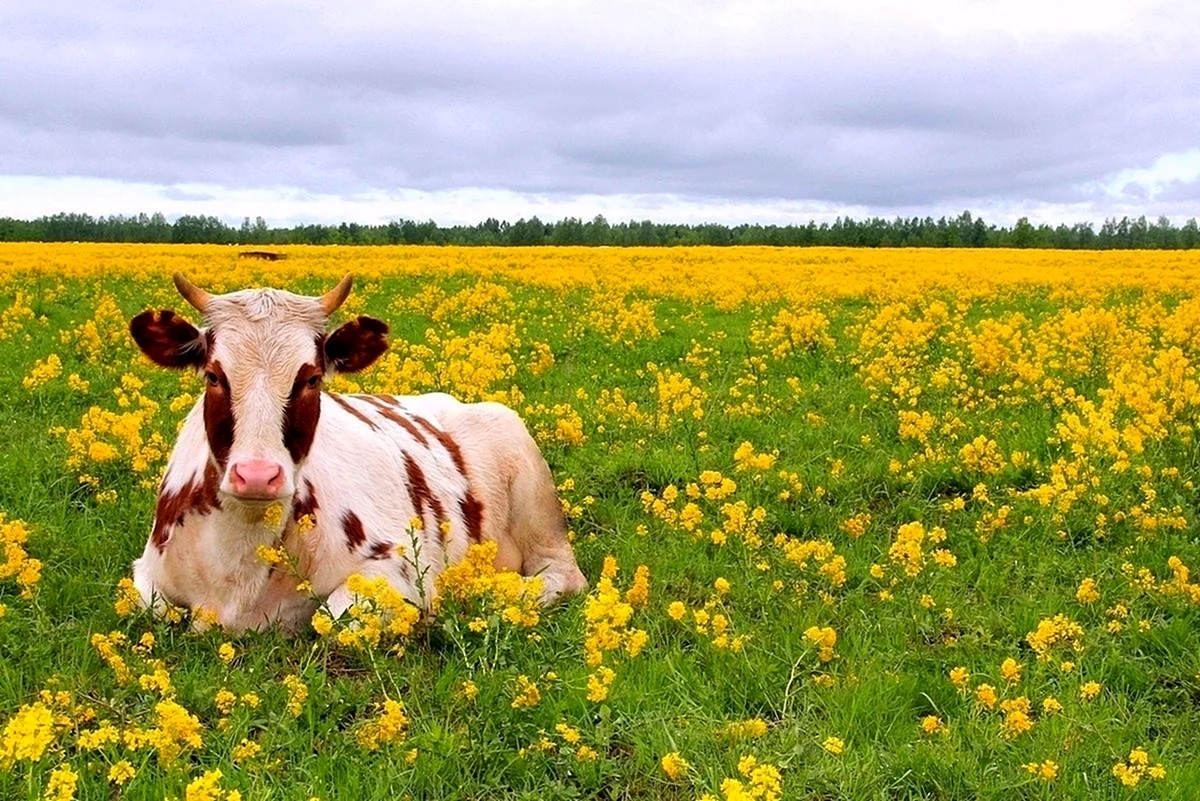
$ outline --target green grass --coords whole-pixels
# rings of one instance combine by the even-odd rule
[[[967,409],[953,390],[933,389],[928,377],[944,359],[965,359],[962,343],[946,335],[920,351],[913,377],[927,387],[915,409],[962,425],[933,439],[949,457],[892,471],[919,451],[896,433],[898,403],[874,399],[857,368],[858,328],[878,307],[862,300],[824,306],[836,345],[775,360],[751,344],[750,331],[775,308],[726,311],[655,301],[660,336],[613,343],[580,315],[590,298],[506,283],[519,317],[515,375],[491,389],[520,388],[526,408],[568,403],[583,417],[586,443],[545,442],[544,451],[557,481],[575,480],[565,498],[583,510],[572,522],[580,567],[595,585],[606,555],[619,561],[618,585],[625,589],[639,563],[650,567],[651,600],[630,623],[649,632],[649,644],[639,656],[612,661],[618,675],[605,702],[586,699],[584,598],[571,599],[544,614],[535,639],[509,632],[487,651],[440,620],[407,641],[403,657],[343,650],[311,633],[292,639],[273,632],[238,637],[231,665],[219,659],[220,632],[199,634],[140,616],[120,620],[113,609],[114,587],[145,544],[155,497],[125,460],[89,467],[118,500],[103,504],[65,465],[67,444],[50,429],[77,427],[90,405],[118,410],[113,391],[127,371],[148,381],[141,393],[162,404],[148,428],[170,437],[183,413],[169,411],[181,380],[142,361],[114,324],[100,360],[88,359],[58,337],[91,317],[100,293],[112,294],[126,319],[147,306],[176,305],[165,281],[145,284],[114,276],[99,284],[69,282],[0,347],[0,510],[31,525],[28,551],[45,564],[34,600],[21,600],[12,581],[0,581],[0,722],[45,688],[70,690],[101,719],[148,725],[157,694],[119,683],[89,643],[92,633],[152,631],[181,703],[204,723],[204,744],[163,767],[149,750],[79,752],[74,731],[62,731],[42,761],[0,770],[0,799],[38,798],[52,768],[64,759],[80,776],[78,798],[183,798],[188,782],[215,767],[245,799],[486,798],[689,798],[715,793],[746,753],[780,767],[785,798],[951,799],[1186,797],[1200,781],[1194,722],[1200,705],[1200,655],[1194,646],[1200,608],[1179,595],[1136,591],[1121,569],[1127,563],[1167,579],[1170,555],[1199,570],[1195,448],[1172,435],[1135,460],[1154,469],[1150,479],[1113,471],[1100,455],[1093,458],[1111,511],[1143,503],[1145,484],[1158,493],[1153,509],[1181,506],[1189,526],[1149,533],[1115,522],[1098,538],[1090,500],[1056,522],[1052,510],[1008,493],[1042,483],[1066,447],[1053,441],[1055,425],[1071,407],[1043,401]],[[723,547],[663,523],[643,510],[640,493],[694,482],[702,470],[717,470],[739,482],[732,498],[766,509],[760,549],[733,533]],[[646,412],[657,408],[649,362],[683,373],[706,392],[703,420],[681,418],[666,428],[597,421],[598,391],[619,387]],[[422,343],[429,327],[444,337],[503,321],[391,310],[436,280],[452,294],[475,281],[459,276],[384,280],[360,309],[392,322],[396,339]],[[957,568],[930,567],[893,585],[870,577],[871,564],[886,565],[897,527],[913,521],[945,528]],[[1025,694],[1034,705],[1035,728],[1009,741],[1000,735],[1001,713],[982,709],[949,682],[948,672],[959,664],[1009,698]],[[742,653],[715,649],[708,638],[665,614],[671,600],[703,606],[720,576],[733,585],[721,603],[735,633],[750,636]],[[830,539],[847,562],[843,587],[786,562],[771,538]],[[410,724],[406,742],[368,753],[353,736],[386,697],[403,701]],[[1036,463],[985,477],[964,469],[957,451],[980,433],[998,441],[1002,452],[1028,451]],[[1024,639],[1041,621],[1061,612],[1085,627],[1082,652],[1061,648],[1040,663]],[[1052,326],[1060,309],[1043,295],[975,303],[963,319],[964,330],[1013,309]],[[1166,768],[1166,778],[1126,790],[1110,773],[1138,745]],[[748,357],[764,357],[757,393],[767,409],[747,417],[727,412]],[[731,455],[743,440],[779,458],[761,477],[735,472]],[[220,687],[262,696],[258,709],[239,707],[221,731],[213,696]],[[61,355],[64,374],[32,392],[21,385],[35,362],[53,351]],[[838,631],[834,660],[824,664],[802,634],[814,624]],[[1095,374],[1058,379],[1095,400],[1116,366],[1107,363]],[[282,677],[299,675],[311,692],[298,718],[288,714]],[[510,706],[520,674],[540,682],[543,700],[527,711]],[[1011,505],[1011,523],[983,544],[975,530],[983,514]],[[577,728],[598,759],[584,762],[554,731],[559,722]],[[765,719],[767,736],[741,741],[722,734],[728,722]],[[122,790],[108,788],[107,766],[126,757],[139,771]],[[527,369],[533,342],[549,343],[557,362],[541,376]],[[658,761],[675,750],[693,766],[685,780],[668,781]],[[1092,607],[1077,603],[1074,592],[1085,575],[1098,579],[1104,599]],[[1033,779],[1021,765],[1050,759],[1061,765],[1053,783]],[[851,540],[840,522],[864,511],[873,518],[865,536]],[[782,502],[779,469],[798,473],[805,489]],[[230,753],[246,737],[259,742],[264,753],[239,765]],[[1024,665],[1022,682],[1006,688],[999,665],[1010,656]],[[1130,610],[1124,631],[1111,633],[1105,611],[1121,602]],[[706,367],[686,363],[693,339],[717,351]],[[920,733],[925,715],[938,715],[949,727],[945,736]],[[720,503],[704,503],[703,534],[720,525]],[[1006,396],[963,360],[969,385]],[[1043,717],[1040,702],[1053,694],[1066,709]],[[1084,680],[1103,684],[1098,699],[1080,700]],[[66,387],[71,372],[92,383],[86,395]],[[820,746],[831,735],[846,741],[837,757]],[[986,483],[991,505],[970,498],[978,483]],[[465,679],[480,689],[472,703],[459,693]],[[1177,421],[1195,423],[1196,407],[1186,404]],[[536,412],[529,423],[553,424],[553,414]],[[547,736],[553,748],[520,754]],[[962,511],[944,508],[956,496],[968,499]],[[804,392],[794,397],[786,379],[798,378]]]

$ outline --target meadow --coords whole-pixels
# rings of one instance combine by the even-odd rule
[[[1200,253],[956,250],[285,247],[286,261],[252,262],[225,246],[1,244],[0,257],[0,543],[0,798],[219,801],[404,798],[908,799],[1187,798],[1200,783],[1195,721],[1200,710],[1200,602],[1196,430],[1200,408]],[[319,617],[305,634],[195,632],[185,609],[157,621],[135,608],[124,580],[150,529],[157,483],[179,423],[201,390],[200,377],[156,369],[132,346],[126,323],[143,308],[188,309],[170,283],[174,269],[213,292],[266,284],[318,295],[349,270],[357,287],[335,321],[366,312],[392,324],[392,350],[366,373],[333,381],[334,392],[435,392],[507,402],[523,414],[554,472],[589,592],[543,611],[529,604],[523,581],[493,571],[483,550],[445,578],[438,617],[423,621],[372,589],[345,621]]]

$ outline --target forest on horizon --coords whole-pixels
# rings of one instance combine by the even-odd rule
[[[551,223],[535,217],[509,222],[491,218],[474,225],[442,226],[435,222],[401,219],[382,224],[349,223],[273,226],[260,216],[233,227],[215,216],[182,215],[171,221],[163,213],[101,216],[64,212],[29,220],[0,217],[0,242],[104,242],[263,245],[309,244],[316,245],[602,246],[731,246],[744,245],[798,247],[836,246],[853,247],[921,247],[1091,249],[1192,249],[1200,246],[1200,230],[1194,217],[1179,226],[1163,215],[1151,222],[1144,216],[1106,219],[1098,228],[1088,221],[1069,225],[1033,224],[1024,216],[1011,226],[995,225],[966,211],[955,217],[837,219],[831,222],[784,225],[702,223],[698,224],[656,223],[648,220],[611,223],[599,214],[590,221],[569,217]]]

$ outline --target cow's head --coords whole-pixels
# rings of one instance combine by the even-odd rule
[[[211,455],[221,473],[220,492],[229,497],[253,503],[289,499],[295,491],[297,472],[312,446],[320,414],[322,379],[335,372],[356,372],[369,366],[387,349],[387,324],[364,315],[326,334],[327,319],[348,297],[353,279],[348,273],[334,289],[317,299],[272,289],[246,290],[223,295],[210,295],[176,272],[173,279],[182,296],[201,313],[205,326],[199,329],[171,310],[145,311],[131,320],[130,333],[142,351],[155,363],[165,367],[198,370],[204,377],[203,419]]]

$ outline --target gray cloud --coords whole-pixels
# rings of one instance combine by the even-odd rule
[[[552,195],[656,194],[715,200],[803,200],[889,212],[919,207],[954,210],[998,203],[1079,204],[1095,199],[1095,185],[1123,169],[1148,166],[1161,155],[1198,146],[1200,62],[1187,47],[1198,27],[1184,2],[1149,15],[1144,28],[1058,33],[1023,38],[995,29],[953,38],[916,23],[904,31],[823,11],[806,17],[782,5],[746,29],[712,27],[738,17],[716,4],[682,4],[673,14],[618,6],[610,17],[588,9],[573,25],[569,8],[531,5],[473,15],[469,5],[407,19],[387,3],[370,12],[349,6],[214,2],[194,5],[17,1],[0,8],[0,175],[92,177],[154,184],[203,183],[233,188],[287,187],[333,195],[404,189],[432,191],[479,187]],[[1158,197],[1185,203],[1196,199],[1195,181],[1172,186]],[[1136,203],[1148,189],[1132,185],[1124,199]]]

